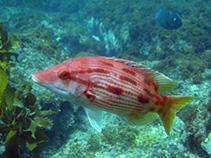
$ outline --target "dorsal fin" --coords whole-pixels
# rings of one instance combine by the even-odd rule
[[[160,93],[169,93],[176,89],[177,88],[177,84],[172,80],[166,76],[161,73],[160,73],[157,71],[151,69],[145,66],[132,61],[122,59],[112,58],[107,58],[110,60],[114,60],[114,61],[122,63],[128,66],[137,68],[143,71],[147,72],[154,77],[154,80],[151,82],[153,82],[158,86],[158,90],[156,90]]]

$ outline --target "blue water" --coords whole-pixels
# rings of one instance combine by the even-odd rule
[[[82,108],[71,104],[48,91],[41,88],[37,85],[33,85],[32,90],[36,97],[41,109],[51,109],[59,113],[50,117],[53,123],[52,129],[38,129],[46,134],[49,138],[39,157],[46,158],[70,157],[79,158],[89,157],[119,158],[162,157],[175,158],[191,157],[198,158],[209,158],[211,154],[211,85],[211,22],[210,18],[211,12],[211,0],[182,0],[176,1],[170,0],[160,1],[134,0],[128,1],[114,0],[29,0],[0,0],[0,22],[4,23],[4,29],[8,31],[9,35],[17,35],[22,47],[11,51],[19,54],[17,61],[14,61],[16,69],[9,82],[15,87],[19,87],[24,84],[24,80],[30,80],[30,75],[35,72],[40,71],[76,57],[91,56],[104,56],[128,59],[142,64],[166,75],[178,84],[178,88],[169,95],[181,95],[196,96],[195,100],[184,107],[176,116],[170,136],[167,136],[160,120],[155,121],[146,125],[136,127],[125,124],[115,115],[106,112],[104,118],[103,130],[100,134],[91,127]],[[177,29],[169,30],[158,25],[155,16],[158,7],[174,10],[182,20],[183,25]],[[23,158],[36,157],[24,143],[18,147]],[[0,157],[5,157],[4,150],[4,144],[7,133],[3,133],[0,138]]]

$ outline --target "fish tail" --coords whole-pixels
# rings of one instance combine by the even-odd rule
[[[195,97],[191,96],[167,96],[166,107],[163,112],[159,114],[161,119],[163,123],[163,125],[168,136],[169,134],[170,136],[170,132],[173,121],[176,113],[180,111],[180,109],[181,109],[187,104],[191,101],[195,99]]]

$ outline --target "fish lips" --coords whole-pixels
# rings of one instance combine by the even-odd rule
[[[58,88],[50,84],[44,83],[38,79],[35,75],[36,74],[32,74],[32,78],[31,76],[32,81],[33,81],[39,85],[46,88],[55,93],[61,96],[62,97],[67,98],[65,99],[69,98],[69,93],[68,92]]]

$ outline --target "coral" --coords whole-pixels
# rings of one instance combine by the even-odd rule
[[[208,137],[202,142],[201,143],[202,148],[210,155],[211,155],[211,133],[209,133]]]

